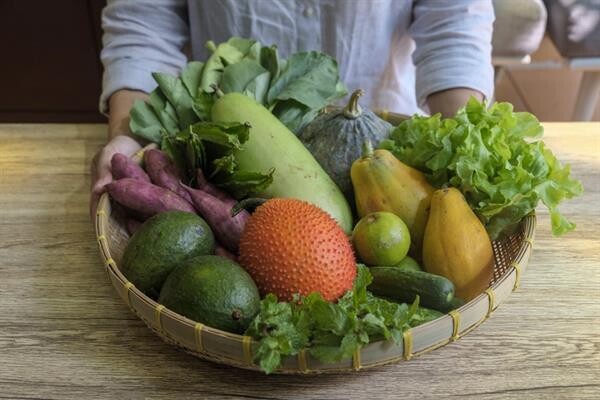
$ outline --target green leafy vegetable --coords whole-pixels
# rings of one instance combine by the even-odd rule
[[[260,62],[261,66],[268,70],[271,78],[271,82],[275,80],[279,77],[280,73],[281,63],[276,46],[272,46],[270,47],[262,47],[260,54]]]
[[[224,93],[239,92],[252,98],[270,110],[290,129],[295,132],[312,120],[319,110],[345,94],[345,87],[339,79],[336,61],[326,54],[315,52],[293,54],[288,60],[279,58],[276,46],[264,47],[255,40],[234,37],[218,45],[210,41],[205,45],[212,53],[205,63],[197,61],[189,62],[179,77],[163,73],[151,74],[159,86],[151,93],[148,102],[135,102],[130,114],[130,128],[133,133],[147,140],[157,143],[174,158],[177,164],[192,178],[195,168],[202,167],[211,179],[217,184],[238,198],[261,192],[272,182],[273,171],[263,174],[253,171],[239,170],[236,161],[236,150],[240,149],[239,144],[228,141],[233,137],[229,127],[210,125],[212,106],[215,100],[213,85],[217,85]],[[238,127],[246,121],[239,121]],[[244,143],[247,138],[238,142]]]
[[[194,87],[199,82],[203,68],[203,64],[199,62],[190,62],[183,71],[180,78],[161,73],[153,73],[153,78],[157,81],[158,87],[150,93],[150,98],[148,102],[136,101],[130,113],[130,130],[135,134],[154,143],[161,144],[165,136],[174,135],[180,131],[188,128],[188,126],[201,120],[208,120],[211,105],[213,101],[212,97]]]
[[[226,42],[222,43],[217,46],[211,41],[207,42],[206,47],[213,52],[206,63],[201,79],[201,89],[210,94],[214,91],[211,85],[219,85],[226,66],[237,63],[246,56],[257,42],[253,40],[232,37]]]
[[[432,184],[438,187],[448,183],[460,189],[470,205],[483,220],[492,239],[511,232],[522,218],[533,211],[541,200],[550,210],[553,233],[559,235],[574,229],[575,225],[564,218],[558,210],[559,202],[580,195],[583,190],[582,184],[570,177],[570,167],[562,165],[540,139],[544,130],[533,114],[514,112],[512,105],[508,103],[495,103],[489,109],[483,104],[472,98],[453,118],[442,120],[438,114],[431,117],[415,116],[401,123],[381,146],[392,151],[398,159],[426,173]]]
[[[166,132],[159,118],[150,104],[139,100],[136,100],[130,112],[130,129],[137,135],[152,142],[159,143],[161,142],[163,136]]]
[[[204,65],[202,62],[193,61],[188,63],[186,67],[182,72],[181,77],[184,85],[188,91],[189,95],[193,98],[197,96],[200,83],[201,79],[201,76]]]
[[[220,88],[224,93],[237,92],[244,93],[250,97],[254,98],[258,103],[263,103],[269,87],[270,77],[270,73],[257,62],[250,59],[244,59],[237,63],[227,66],[223,72],[222,81]]]
[[[270,169],[267,173],[249,172],[237,170],[223,178],[217,180],[217,185],[237,199],[253,196],[264,191],[273,181],[273,177],[274,169]]]
[[[176,134],[163,136],[161,147],[174,161],[181,171],[185,172],[187,182],[194,180],[196,169],[201,168],[214,183],[230,192],[234,196],[240,198],[262,191],[272,182],[273,170],[265,174],[255,172],[239,171],[235,158],[235,151],[241,149],[244,143],[248,140],[250,127],[246,124],[232,123],[228,124],[207,122],[198,122],[181,131]]]
[[[281,71],[281,75],[272,84],[268,94],[268,103],[272,104],[277,100],[285,100],[292,99],[313,109],[320,109],[328,104],[328,99],[333,95],[338,94],[338,79],[330,79],[337,76],[337,62],[331,57],[319,52],[312,51],[310,52],[296,53],[289,58],[285,68]],[[343,96],[345,91],[339,94]]]
[[[193,100],[181,79],[164,73],[153,73],[152,75],[159,87],[162,93],[174,108],[179,120],[179,129],[186,129],[191,124],[197,121],[197,118],[192,108]]]
[[[288,60],[280,58],[275,46],[265,47],[255,40],[233,37],[226,42],[217,45],[210,41],[205,45],[212,53],[205,63],[195,61],[188,63],[178,78],[161,72],[152,74],[158,86],[151,94],[151,100],[146,104],[139,102],[132,108],[130,127],[133,133],[153,142],[161,143],[163,135],[176,133],[199,121],[210,121],[210,110],[214,100],[212,85],[217,85],[224,93],[239,92],[252,98],[269,109],[292,131],[296,132],[315,117],[319,110],[347,94],[345,86],[339,79],[338,67],[335,59],[323,53],[313,51],[293,54]]]
[[[317,292],[302,298],[298,297],[291,302],[277,302],[275,295],[269,294],[262,300],[260,312],[251,323],[245,334],[259,341],[255,354],[256,360],[265,372],[270,373],[279,367],[283,357],[296,355],[301,350],[305,348],[316,358],[324,362],[333,362],[349,358],[359,349],[373,340],[389,339],[398,344],[402,342],[402,331],[434,318],[433,314],[422,313],[418,306],[418,299],[411,306],[393,303],[374,296],[366,289],[372,278],[366,266],[360,264],[353,288],[335,303],[326,302]]]

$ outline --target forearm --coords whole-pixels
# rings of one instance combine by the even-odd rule
[[[129,113],[133,105],[136,100],[144,100],[148,99],[148,95],[145,92],[124,89],[114,92],[111,96],[108,103],[109,107],[108,136],[109,140],[118,135],[126,135],[131,136],[131,132],[129,128]]]
[[[479,91],[467,88],[453,88],[433,93],[427,97],[427,104],[431,114],[441,113],[444,118],[454,117],[459,108],[465,105],[471,96],[472,96],[481,101],[483,100],[484,96]]]
[[[421,0],[413,2],[413,19],[410,30],[411,35],[417,45],[412,56],[416,68],[415,83],[418,105],[422,107],[429,106],[432,113],[440,111],[445,115],[453,115],[459,105],[463,105],[473,92],[479,92],[476,97],[481,99],[481,92],[485,98],[490,99],[493,93],[493,70],[491,62],[491,42],[494,16],[492,0],[466,0],[454,1]]]

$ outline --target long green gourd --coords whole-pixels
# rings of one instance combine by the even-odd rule
[[[256,171],[266,173],[274,167],[273,183],[263,192],[256,195],[271,198],[276,197],[295,198],[314,204],[330,214],[348,234],[352,231],[353,219],[350,208],[343,194],[333,181],[294,134],[264,107],[241,93],[229,93],[223,95],[215,101],[211,111],[212,122],[247,122],[251,124],[249,141],[235,155],[240,170]]]

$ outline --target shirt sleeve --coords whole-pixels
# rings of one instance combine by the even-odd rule
[[[493,95],[493,69],[491,61],[491,46],[494,12],[491,0],[462,0],[458,1],[416,0],[413,7],[413,18],[410,29],[411,34],[416,46],[412,56],[416,69],[416,93],[419,106],[426,107],[426,100],[429,95],[442,90],[459,87],[464,87],[480,91],[489,100]]]
[[[104,67],[103,86],[100,101],[100,112],[107,113],[107,100],[116,90],[129,89],[150,92],[156,85],[150,73],[157,71],[175,74],[181,70],[186,62],[186,57],[182,49],[189,40],[189,28],[187,24],[186,0],[109,0],[102,13],[103,47],[100,57]]]

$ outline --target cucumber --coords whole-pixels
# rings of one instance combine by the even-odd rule
[[[240,93],[227,93],[217,99],[212,107],[211,117],[214,122],[247,122],[251,124],[249,139],[235,155],[240,171],[252,171],[266,173],[274,167],[273,183],[262,193],[257,193],[256,197],[279,197],[300,199],[316,205],[331,215],[339,224],[347,234],[351,233],[353,225],[353,217],[348,203],[340,190],[296,136],[267,109],[250,98]]]
[[[423,270],[416,260],[415,260],[409,256],[406,256],[406,257],[396,264],[393,267],[402,269],[406,271],[418,271],[416,272],[423,271]]]
[[[447,279],[443,277],[425,272],[407,270],[395,267],[382,267],[378,266],[369,268],[373,279],[368,288],[373,294],[390,298],[396,301],[409,303],[413,302],[418,294],[420,298],[420,305],[440,311],[445,312],[451,309],[451,304],[454,297],[454,285]]]
[[[465,301],[455,296],[450,302],[447,309],[443,310],[441,310],[447,312],[458,308],[465,304]]]

